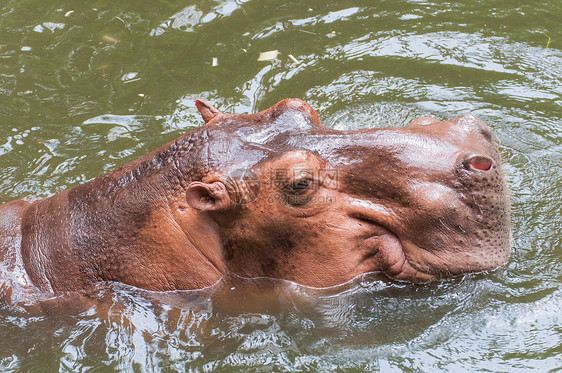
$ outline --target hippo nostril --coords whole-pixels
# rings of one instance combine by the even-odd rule
[[[490,170],[492,168],[494,161],[490,158],[486,156],[479,155],[475,155],[470,157],[465,161],[465,166],[469,166],[466,168],[470,168],[475,170],[486,171]]]

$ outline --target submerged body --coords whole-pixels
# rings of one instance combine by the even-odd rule
[[[343,283],[365,272],[380,271],[395,279],[418,282],[461,273],[494,269],[507,261],[510,249],[509,203],[497,148],[489,128],[475,116],[465,115],[445,122],[423,117],[402,128],[389,128],[355,131],[338,131],[323,126],[314,110],[301,100],[287,99],[262,112],[249,115],[224,114],[202,101],[196,104],[207,124],[108,174],[45,199],[29,202],[18,200],[0,206],[0,261],[7,270],[20,270],[28,276],[21,283],[44,292],[59,292],[89,288],[98,282],[115,281],[151,290],[196,289],[212,285],[229,272],[246,277],[269,277],[290,280],[307,286],[324,287]]]

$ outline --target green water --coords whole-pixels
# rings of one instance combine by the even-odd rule
[[[40,312],[21,305],[0,305],[0,371],[325,371],[444,371],[544,372],[562,370],[562,159],[562,1],[554,0],[522,5],[512,1],[324,1],[290,2],[273,0],[201,1],[76,1],[0,0],[0,203],[14,198],[47,196],[97,176],[142,155],[202,124],[194,105],[196,97],[212,102],[223,111],[246,113],[261,110],[286,97],[300,97],[316,108],[325,124],[342,129],[402,125],[420,114],[446,118],[470,111],[482,118],[494,129],[505,159],[513,202],[513,253],[509,264],[497,272],[421,286],[381,282],[368,276],[336,289],[312,290],[279,281],[268,294],[253,291],[253,286],[271,288],[268,284],[226,282],[204,293],[150,294],[118,286],[96,292],[97,306],[77,305],[60,308],[45,301]],[[279,57],[272,61],[256,61],[260,52],[278,49]]]

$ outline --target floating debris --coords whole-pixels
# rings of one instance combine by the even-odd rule
[[[113,37],[108,35],[104,35],[102,38],[103,41],[110,43],[117,43],[118,41],[118,39],[116,39]]]
[[[212,65],[213,67],[218,66],[218,58],[216,57],[212,57]]]
[[[299,31],[305,33],[313,35],[318,35],[317,33],[301,29],[299,29]]]
[[[137,81],[142,80],[140,79],[142,78],[138,77],[138,73],[134,72],[130,73],[128,73],[123,75],[121,79],[126,84]]]
[[[295,63],[300,64],[300,61],[291,54],[289,54],[288,57],[292,59]]]
[[[546,48],[549,48],[549,43],[550,45],[551,38],[548,34],[544,33],[543,33],[548,39],[546,46]]]
[[[276,59],[279,53],[279,51],[277,50],[273,50],[271,51],[261,52],[258,58],[258,61],[267,61]]]
[[[67,11],[64,15],[64,17],[68,17],[72,15],[74,12],[74,10],[71,10]]]
[[[131,80],[138,77],[138,73],[136,72],[130,72],[132,73],[127,73],[122,76],[122,80],[124,81]]]
[[[145,96],[145,94],[141,93],[140,93],[137,95],[141,98],[144,98]]]

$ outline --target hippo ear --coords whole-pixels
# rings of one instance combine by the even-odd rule
[[[215,108],[211,105],[205,102],[200,100],[196,100],[195,103],[198,110],[201,114],[204,121],[207,123],[215,117],[220,114],[222,114],[219,110]]]
[[[231,204],[231,200],[227,190],[224,184],[220,182],[207,183],[197,182],[193,182],[189,184],[186,193],[186,199],[189,206],[197,210],[204,211],[223,211],[228,210]]]

